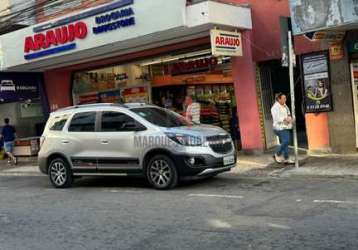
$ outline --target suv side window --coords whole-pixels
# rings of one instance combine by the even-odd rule
[[[135,127],[139,125],[133,118],[125,114],[118,112],[103,112],[102,114],[101,127],[101,131],[104,132],[122,132],[135,131]]]
[[[68,129],[69,132],[93,132],[95,131],[96,113],[97,112],[84,112],[82,113],[78,113],[74,115],[71,121],[71,123]]]
[[[68,119],[68,115],[67,114],[65,115],[54,117],[50,125],[50,128],[48,128],[52,131],[62,131]]]

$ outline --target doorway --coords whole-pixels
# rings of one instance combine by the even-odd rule
[[[263,101],[263,108],[265,120],[265,123],[272,123],[272,118],[270,112],[271,107],[274,102],[274,98],[276,93],[283,93],[287,95],[287,105],[291,108],[290,88],[289,79],[289,73],[288,69],[281,66],[281,60],[272,60],[259,65],[260,69],[261,85],[261,89]],[[295,96],[296,116],[296,120],[298,139],[298,144],[300,148],[308,148],[304,108],[304,96],[303,92],[301,76],[300,72],[299,67],[295,67]],[[272,147],[272,143],[273,137],[276,139],[272,132],[269,131],[270,128],[272,131],[272,125],[265,125],[266,139],[266,144],[268,148]]]

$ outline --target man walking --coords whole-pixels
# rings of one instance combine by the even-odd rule
[[[289,109],[286,104],[287,99],[286,95],[280,93],[276,95],[276,101],[271,109],[271,113],[273,118],[273,126],[275,134],[279,137],[280,145],[277,152],[274,156],[274,158],[277,163],[291,164],[295,163],[289,159],[289,147],[291,132],[293,125],[294,121],[292,117]]]
[[[7,155],[9,158],[8,162],[10,163],[13,162],[16,166],[17,162],[17,158],[13,155],[13,152],[15,144],[16,133],[15,129],[11,124],[10,126],[10,122],[9,118],[5,118],[4,120],[5,126],[3,127],[1,135],[3,139],[4,145],[4,150]]]

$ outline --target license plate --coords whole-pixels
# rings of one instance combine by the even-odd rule
[[[231,165],[235,163],[235,157],[233,156],[226,156],[228,157],[224,157],[223,160],[225,166],[227,165]]]

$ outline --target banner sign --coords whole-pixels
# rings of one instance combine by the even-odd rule
[[[4,73],[0,73],[0,103],[5,103],[30,100],[40,98],[40,93],[39,89],[40,79],[38,74],[24,73],[8,73],[2,72]]]
[[[188,61],[182,61],[174,63],[169,65],[171,75],[177,75],[186,74],[203,71],[207,71],[214,68],[218,63],[218,59],[215,57],[208,57],[206,58],[196,59]]]
[[[329,71],[329,60],[327,52],[318,52],[320,53],[308,54],[302,56],[302,68],[304,85],[305,103],[305,113],[311,113],[328,112],[333,110],[332,97],[330,82]]]
[[[214,30],[211,30],[211,40],[212,54],[215,56],[241,56],[243,55],[242,44],[242,37],[240,32],[230,32],[216,29],[212,29]]]
[[[99,102],[104,103],[120,103],[121,101],[121,99],[120,90],[108,90],[110,91],[100,92],[99,95]]]
[[[148,103],[149,94],[148,93],[148,88],[145,86],[140,86],[138,87],[134,87],[124,88],[122,91],[122,95],[125,103]]]
[[[292,21],[293,25],[293,31],[295,35],[331,28],[338,27],[358,22],[358,1],[354,0],[289,0],[291,12]]]
[[[339,42],[343,40],[346,32],[342,31],[317,31],[319,32],[314,32],[313,39],[314,40],[324,40],[332,42]]]
[[[54,22],[38,26],[33,29],[34,33],[32,35],[25,37],[24,44],[24,56],[25,60],[33,60],[51,55],[70,51],[78,48],[78,42],[85,39],[92,34],[97,35],[121,29],[127,27],[135,25],[135,13],[133,8],[134,0],[123,0],[98,8],[91,10],[75,16],[64,18]],[[89,17],[93,17],[95,22],[95,26],[90,22],[94,20],[82,20]]]
[[[91,104],[98,103],[99,101],[99,97],[98,93],[94,93],[90,94],[87,94],[79,96],[79,100],[78,104],[82,105],[85,104]]]

